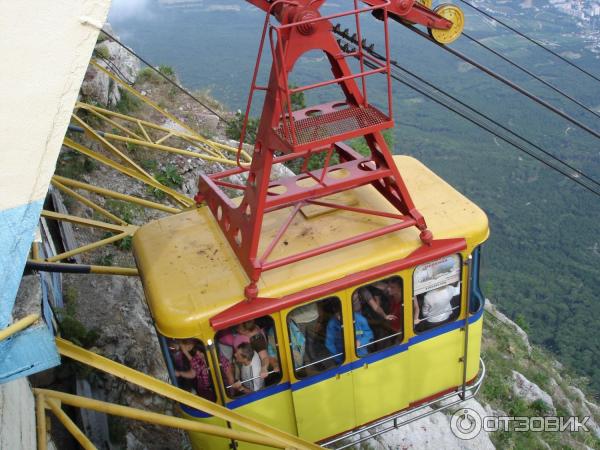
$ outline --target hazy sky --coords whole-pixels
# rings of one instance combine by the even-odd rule
[[[149,14],[149,7],[152,0],[112,0],[111,8],[109,14],[109,20],[115,21],[116,20],[122,20],[137,16],[140,17]]]

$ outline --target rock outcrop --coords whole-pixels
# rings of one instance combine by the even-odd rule
[[[94,52],[97,61],[99,65],[117,73],[125,82],[130,83],[134,82],[140,70],[140,64],[138,60],[119,44],[108,39],[97,42]],[[81,95],[91,100],[104,107],[108,107],[116,105],[121,99],[121,93],[117,84],[104,73],[91,65],[87,69],[81,88]],[[108,33],[113,34],[109,24],[106,24],[104,28]]]
[[[519,397],[530,403],[538,400],[543,401],[551,410],[554,414],[556,411],[552,397],[548,393],[544,391],[536,384],[528,380],[525,376],[518,372],[513,370],[512,372],[513,386],[513,392]]]

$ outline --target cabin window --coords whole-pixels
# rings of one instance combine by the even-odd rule
[[[245,395],[262,389],[268,386],[278,383],[281,379],[278,345],[274,321],[270,316],[264,316],[259,318],[243,322],[226,330],[220,331],[216,336],[219,360],[224,387],[229,397],[235,397]]]
[[[298,307],[291,311],[287,317],[287,323],[294,371],[297,378],[302,378],[320,373],[331,368],[341,365],[345,358],[343,331],[343,325],[340,298],[332,297]]]
[[[399,276],[395,276],[362,286],[353,291],[351,298],[352,305],[356,355],[360,357],[379,351],[401,342],[403,338],[403,282]]]
[[[170,374],[178,387],[194,393],[210,401],[216,401],[216,394],[214,386],[205,346],[200,340],[193,338],[187,339],[169,339],[166,341],[168,350],[168,355],[169,359],[168,364]]]
[[[416,267],[414,273],[414,282],[413,315],[415,332],[420,332],[428,330],[457,319],[460,313],[461,283],[461,259],[459,255],[451,255]]]

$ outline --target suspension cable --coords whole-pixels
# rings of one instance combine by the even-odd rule
[[[100,31],[128,52],[137,58],[155,72],[166,81],[171,84],[184,94],[191,98],[206,109],[215,115],[220,119],[226,123],[229,123],[229,120],[224,117],[213,109],[208,106],[199,99],[192,94],[187,90],[161,72],[157,69],[149,62],[143,58],[138,54],[123,44],[123,43],[103,29],[100,30]]]
[[[517,68],[564,97],[576,104],[600,119],[600,115],[587,106],[558,88],[533,73],[524,67],[514,62],[497,51],[493,49],[467,34],[463,32],[462,35],[469,40],[487,50],[511,65]]]
[[[597,81],[600,81],[600,78],[589,72],[572,62],[537,41],[511,26],[493,16],[474,5],[464,0],[460,0],[461,2],[474,9],[483,15],[493,20],[508,29],[543,49],[559,59],[585,74]]]
[[[454,108],[425,90],[415,86],[398,73],[395,73],[390,76],[395,80],[426,97],[470,122],[486,131],[505,142],[509,144],[550,168],[576,183],[590,192],[600,197],[600,189],[589,186],[581,180],[556,164],[541,157],[530,151],[510,138],[503,135],[465,113]],[[566,166],[569,166],[559,158],[553,157],[555,161]],[[480,117],[487,118],[484,114],[479,113]],[[524,141],[519,135],[515,135]],[[594,181],[594,184],[598,185],[598,182]]]
[[[456,97],[438,88],[437,86],[405,68],[395,61],[390,61],[390,65],[400,70],[439,93],[490,122],[501,129],[526,143],[550,158],[555,160],[567,167],[592,183],[600,187],[600,182],[589,176],[585,173],[578,169],[539,146],[530,140],[516,133],[491,117],[483,113]],[[384,56],[374,50],[374,45],[367,46],[365,40],[363,47],[369,54],[382,61],[385,60]],[[356,40],[346,34],[339,29],[334,29],[335,33],[343,37],[353,44],[357,44]]]
[[[422,83],[439,92],[439,93],[487,120],[491,123],[513,136],[521,140],[552,159],[553,159],[560,163],[597,186],[600,187],[600,182],[589,176],[583,172],[534,143],[528,139],[520,135],[489,116],[479,111],[473,107],[454,96],[446,92],[441,90],[433,84],[405,68],[394,62],[392,65],[396,68],[404,72]]]
[[[109,59],[103,56],[96,52],[93,56],[99,59],[104,62],[111,71],[122,81],[129,86],[133,86],[134,82],[127,77],[117,66],[116,64]]]
[[[435,44],[439,47],[477,68],[483,72],[522,94],[558,115],[597,138],[600,139],[600,133],[594,130],[555,107],[513,82],[502,76],[485,66],[479,63],[456,50],[439,43],[431,38],[429,35],[408,24],[404,24],[404,26]]]
[[[561,159],[542,149],[521,136],[465,103],[453,97],[441,90],[433,84],[423,80],[395,62],[393,61],[392,66],[409,74],[418,80],[432,88],[422,87],[415,86],[413,82],[397,71],[390,75],[395,80],[435,102],[505,142],[509,144],[550,168],[583,187],[594,194],[600,197],[600,189],[591,187],[559,165],[566,167],[587,179],[596,186],[600,188],[600,183],[582,172],[574,168]],[[538,149],[554,161],[549,161],[522,146],[512,138],[495,130],[482,122],[482,118],[503,129],[518,139],[529,144]],[[447,101],[440,98],[440,94],[451,98],[464,107],[472,111],[476,116],[460,110],[451,106]],[[369,46],[367,51],[376,58],[380,59],[382,57]],[[348,40],[352,41],[341,33],[338,33]],[[348,48],[347,52],[352,52]]]

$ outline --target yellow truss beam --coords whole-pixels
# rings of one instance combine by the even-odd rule
[[[187,133],[172,129],[147,121],[142,120],[134,117],[82,102],[78,102],[75,109],[84,109],[94,114],[98,117],[116,126],[117,128],[139,140],[143,140],[143,138],[127,128],[108,118],[113,117],[134,124],[141,124],[143,127],[166,133],[164,136],[154,142],[159,144],[171,137],[179,138],[195,146],[202,145],[219,149],[234,154],[238,153],[238,149],[203,137],[195,133]],[[243,149],[240,156],[248,162],[251,162],[251,156]],[[202,147],[205,151],[209,151],[207,147]],[[211,154],[216,157],[216,152]],[[141,97],[145,100],[147,97]]]
[[[109,151],[116,155],[129,164],[130,166],[141,174],[149,178],[152,178],[150,174],[146,171],[134,161],[118,149],[99,134],[91,127],[80,118],[74,113],[72,115],[73,120],[85,129],[86,133],[94,139],[101,143],[104,148]]]
[[[91,60],[90,64],[107,75],[111,79],[119,84],[121,88],[125,90],[154,109],[173,122],[177,124],[192,134],[197,136],[202,139],[205,139],[193,130],[193,129],[173,115],[163,109],[146,97],[142,95],[136,90],[121,80],[109,71],[100,65],[95,60]],[[205,140],[209,143],[211,141]],[[220,153],[218,149],[215,150]]]
[[[183,155],[220,163],[225,165],[236,166],[236,161],[227,158],[208,155],[203,154],[162,144],[123,136],[111,133],[104,133],[105,138],[117,141],[129,143],[153,149],[171,153]]]
[[[48,399],[46,401],[46,405],[54,414],[71,434],[79,443],[85,450],[98,450],[94,445],[72,420],[69,417],[61,408],[59,403],[56,402],[56,400]]]
[[[11,336],[35,323],[40,318],[39,314],[31,314],[21,319],[7,327],[1,330],[0,331],[0,342]]]
[[[65,186],[53,177],[51,180],[51,184],[66,194],[76,199],[91,208],[98,213],[115,222],[121,225],[127,225],[127,222],[98,205],[80,194]]]
[[[41,215],[49,219],[64,221],[84,226],[92,227],[101,229],[112,232],[133,234],[137,229],[138,227],[134,225],[118,225],[71,215],[58,213],[53,211],[46,210],[42,210]]]
[[[240,414],[225,407],[212,402],[143,373],[135,370],[77,346],[67,340],[56,338],[57,347],[60,354],[149,390],[153,392],[232,423],[252,432],[267,436],[283,447],[301,450],[315,450],[321,448],[317,445],[278,429],[267,425],[257,420]]]
[[[36,395],[36,417],[37,439],[37,450],[47,450],[47,423],[46,425],[45,398],[41,395]]]
[[[98,194],[107,197],[113,198],[145,207],[162,211],[174,214],[181,212],[183,210],[158,203],[121,193],[104,188],[99,187],[75,180],[63,177],[55,174],[52,178],[52,183],[56,182],[62,185],[84,190]]]
[[[65,259],[69,258],[78,254],[84,253],[98,248],[115,242],[123,239],[129,236],[132,236],[134,232],[132,231],[128,231],[120,234],[114,235],[104,239],[88,244],[78,247],[72,250],[67,251],[51,257],[46,258],[45,261],[52,262],[56,262]]]
[[[106,402],[56,391],[44,389],[33,389],[36,396],[42,395],[44,398],[53,399],[67,405],[75,407],[97,411],[103,413],[154,424],[156,425],[219,436],[228,439],[238,440],[251,443],[279,448],[285,448],[275,440],[258,434],[235,430],[221,426],[206,424],[197,421],[170,416]]]
[[[138,227],[134,225],[117,225],[85,218],[43,210],[41,215],[46,218],[55,220],[64,221],[80,225],[101,229],[118,234],[100,240],[53,256],[45,259],[48,262],[55,262],[107,245],[133,235],[137,231]]]
[[[137,171],[131,169],[108,158],[98,153],[93,151],[82,145],[75,142],[70,139],[65,137],[64,142],[63,140],[64,145],[83,154],[124,174],[140,181],[162,191],[181,204],[186,207],[194,206],[195,202],[191,199],[168,187],[160,183],[153,178],[140,175]]]
[[[137,139],[142,139],[142,137],[126,127],[125,127],[101,113],[96,108],[91,105],[88,105],[84,103],[78,102],[76,105],[75,110],[80,109],[84,109],[96,116],[98,118],[105,121],[110,124],[114,127],[131,136]]]

